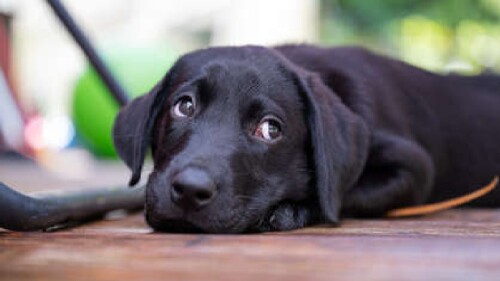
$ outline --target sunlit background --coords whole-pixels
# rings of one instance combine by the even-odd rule
[[[251,44],[312,43],[328,46],[349,45],[363,45],[379,53],[399,58],[412,64],[440,73],[455,72],[475,74],[485,71],[500,72],[500,0],[443,0],[439,1],[397,0],[371,1],[359,0],[116,0],[62,0],[68,9],[91,39],[114,73],[130,95],[135,96],[146,92],[168,69],[178,56],[191,50],[210,46]],[[49,168],[77,150],[79,155],[70,159],[116,159],[111,140],[112,120],[118,109],[76,45],[45,2],[41,0],[0,0],[0,151],[16,151],[40,161]]]

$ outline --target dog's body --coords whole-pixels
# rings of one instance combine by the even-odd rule
[[[391,59],[376,55],[359,48],[322,48],[300,45],[269,48],[255,47],[213,48],[195,52],[182,57],[159,84],[147,95],[132,102],[118,116],[114,133],[116,147],[120,155],[134,172],[131,184],[137,183],[147,147],[152,146],[154,169],[148,181],[146,211],[147,220],[154,229],[173,231],[242,232],[291,229],[319,222],[337,222],[340,215],[381,216],[391,209],[451,198],[471,191],[500,172],[500,78],[495,76],[462,77],[453,75],[445,76],[430,73]],[[483,206],[500,206],[500,192],[496,190],[474,204]]]

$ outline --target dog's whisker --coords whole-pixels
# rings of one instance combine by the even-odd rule
[[[259,198],[255,196],[243,195],[235,195],[235,198],[240,199],[248,199],[250,200],[255,199],[259,199]]]
[[[253,173],[251,172],[234,172],[233,174],[236,176],[244,176],[253,175]]]

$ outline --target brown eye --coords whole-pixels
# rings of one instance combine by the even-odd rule
[[[175,104],[173,108],[173,114],[175,117],[182,118],[190,117],[194,114],[195,110],[195,106],[192,98],[188,96],[185,96],[178,100]]]
[[[280,122],[272,118],[267,117],[262,120],[254,132],[253,135],[267,142],[270,142],[275,141],[281,137],[282,135],[281,125]]]

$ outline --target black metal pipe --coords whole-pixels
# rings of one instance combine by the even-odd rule
[[[25,195],[0,182],[0,227],[16,231],[31,231],[48,229],[60,225],[73,224],[95,218],[113,210],[120,209],[131,210],[141,208],[144,203],[144,195],[145,187],[131,189],[127,187],[114,188],[84,189],[77,191],[67,191],[56,193],[51,193],[41,196],[34,197]],[[120,107],[127,103],[128,97],[123,89],[108,69],[90,42],[59,0],[46,0],[52,9],[78,44]]]
[[[111,211],[119,209],[130,210],[135,210],[143,207],[145,186],[133,189],[126,187],[102,188],[97,188],[74,191],[51,192],[34,197],[25,195],[16,191],[0,182],[0,227],[10,230],[17,231],[30,231],[43,230],[58,226],[63,226],[66,224],[73,224],[95,218]]]
[[[54,12],[86,55],[87,58],[101,78],[118,104],[121,106],[125,105],[129,99],[125,91],[113,76],[88,39],[83,32],[77,25],[64,6],[59,0],[46,0]]]

